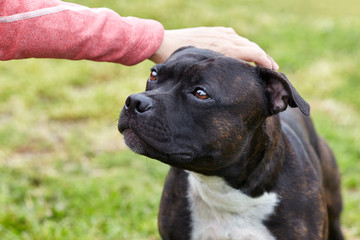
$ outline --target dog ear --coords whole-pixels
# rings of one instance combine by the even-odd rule
[[[269,111],[271,115],[278,113],[285,110],[289,104],[290,107],[298,107],[303,114],[307,116],[311,115],[310,114],[310,107],[308,103],[303,99],[292,85],[285,75],[286,74],[280,73],[257,65],[258,72],[265,86],[265,94],[268,99],[269,103]]]

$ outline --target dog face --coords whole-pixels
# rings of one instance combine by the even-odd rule
[[[257,128],[261,126],[266,118],[286,109],[287,105],[294,107],[298,106],[306,115],[309,111],[308,106],[298,94],[285,77],[278,73],[230,58],[208,50],[198,49],[189,47],[177,50],[165,63],[156,65],[152,68],[145,92],[132,95],[128,97],[120,115],[118,127],[130,149],[137,153],[156,159],[173,166],[193,171],[210,172],[232,163],[233,158],[241,153],[247,142]]]

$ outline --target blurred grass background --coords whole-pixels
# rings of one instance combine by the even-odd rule
[[[117,131],[117,118],[126,97],[131,93],[143,91],[152,63],[147,61],[133,67],[126,67],[115,64],[64,60],[33,59],[0,62],[0,240],[28,239],[45,240],[148,239],[159,239],[157,231],[157,211],[163,183],[168,167],[156,161],[133,154],[125,147],[121,136]],[[312,106],[312,117],[320,134],[326,138],[336,154],[342,175],[344,206],[342,225],[348,239],[360,239],[360,71],[359,67],[360,47],[360,2],[356,0],[329,1],[245,0],[197,0],[152,1],[136,0],[91,0],[87,1],[73,0],[78,3],[91,7],[109,7],[124,16],[134,16],[159,20],[168,29],[202,26],[231,26],[241,35],[259,44],[279,63],[282,72],[286,73],[301,94]]]

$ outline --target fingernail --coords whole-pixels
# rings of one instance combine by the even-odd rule
[[[279,66],[274,60],[273,64],[274,62],[274,70],[277,70],[275,71],[279,70]]]

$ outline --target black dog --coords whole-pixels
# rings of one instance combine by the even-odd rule
[[[172,166],[167,176],[161,202],[159,217],[159,228],[162,239],[258,239],[262,240],[279,239],[301,239],[308,240],[331,239],[343,239],[339,221],[342,204],[340,189],[340,178],[333,154],[324,140],[317,135],[309,117],[309,106],[297,92],[284,75],[265,68],[254,66],[211,51],[188,47],[177,50],[164,64],[157,64],[151,71],[145,92],[129,96],[120,115],[118,129],[124,136],[126,144],[135,152],[161,161]],[[293,107],[286,110],[287,106]]]

